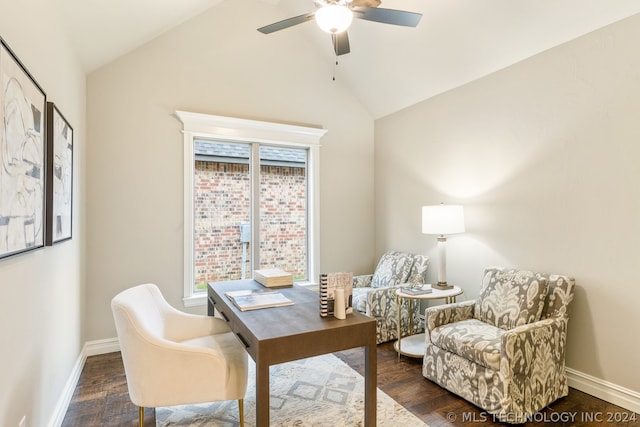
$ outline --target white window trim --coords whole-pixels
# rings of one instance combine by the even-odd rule
[[[308,202],[309,227],[308,231],[309,247],[309,259],[308,278],[318,277],[320,260],[319,205],[320,196],[319,185],[319,155],[320,139],[327,133],[325,129],[203,114],[183,111],[176,111],[175,115],[183,124],[184,160],[184,292],[183,303],[185,307],[205,305],[207,296],[193,293],[194,272],[193,265],[193,235],[194,231],[193,216],[194,158],[193,137],[199,137],[241,142],[256,142],[268,145],[283,145],[309,148],[308,181],[312,196]],[[258,232],[258,226],[252,231],[254,239]]]

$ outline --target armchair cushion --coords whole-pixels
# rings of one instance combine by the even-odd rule
[[[389,251],[382,256],[375,270],[370,286],[373,288],[396,286],[407,281],[413,263],[413,259],[412,255],[395,251]]]
[[[502,336],[507,331],[487,324],[477,319],[470,319],[444,325],[436,328],[432,330],[430,335],[431,341],[435,346],[459,355],[478,364],[497,371],[500,369],[501,347],[501,342]]]
[[[548,282],[545,278],[530,271],[520,270],[504,270],[500,268],[487,268],[485,272],[481,291],[476,303],[474,317],[493,326],[504,329],[509,329],[540,320],[548,288]]]

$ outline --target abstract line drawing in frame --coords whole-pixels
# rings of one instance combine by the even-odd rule
[[[47,102],[47,174],[46,178],[47,186],[46,215],[46,245],[50,246],[55,243],[72,238],[73,152],[73,129],[54,103]]]
[[[0,37],[0,259],[44,247],[45,201],[45,122],[46,94],[11,50]]]

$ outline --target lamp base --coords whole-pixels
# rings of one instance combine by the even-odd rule
[[[435,289],[442,290],[446,290],[453,289],[454,286],[446,283],[447,282],[439,282],[436,284],[432,284],[432,288]]]

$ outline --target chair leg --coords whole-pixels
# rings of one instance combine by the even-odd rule
[[[144,425],[144,407],[139,407],[139,427],[143,427]]]
[[[244,404],[243,399],[239,399],[238,401],[239,411],[239,421],[240,427],[244,427]]]

